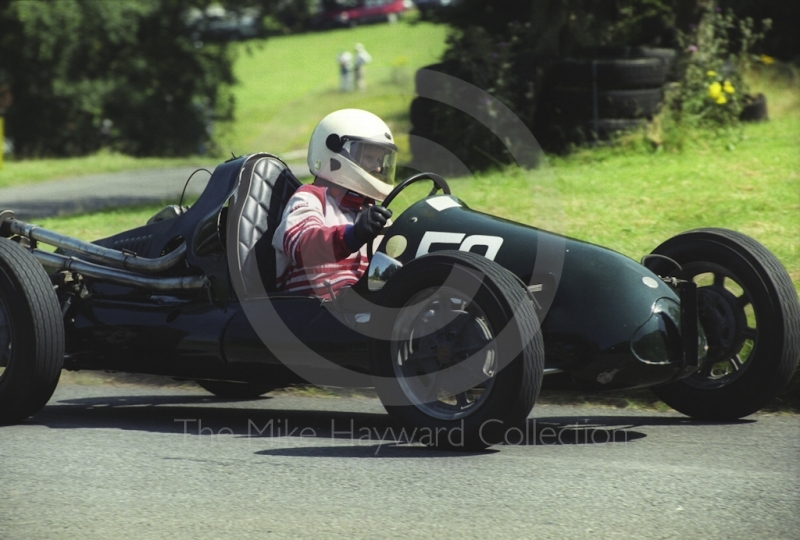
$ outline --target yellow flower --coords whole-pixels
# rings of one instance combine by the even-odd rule
[[[722,93],[722,88],[719,82],[715,82],[709,85],[709,96],[713,99],[718,99]]]
[[[723,91],[729,94],[732,94],[736,91],[730,81],[726,80],[723,85]]]
[[[715,72],[716,71],[711,70],[707,71],[707,76],[710,77],[716,77],[717,73]]]
[[[720,105],[723,105],[727,103],[727,99],[724,94],[720,94],[716,99],[716,103]]]
[[[774,59],[774,58],[767,55],[762,54],[759,58],[763,64],[768,65],[773,64],[775,60]]]

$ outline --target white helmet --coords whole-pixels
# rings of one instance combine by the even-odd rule
[[[317,125],[310,139],[308,155],[308,163],[311,174],[375,200],[383,200],[392,190],[394,181],[397,151],[390,129],[379,117],[367,111],[356,109],[343,109],[329,114]]]

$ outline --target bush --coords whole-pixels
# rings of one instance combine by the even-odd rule
[[[264,2],[264,7],[269,13],[265,18],[267,30],[269,34],[284,34],[304,32],[310,30],[314,21],[319,3],[315,0],[284,0],[278,3],[268,2]]]
[[[231,53],[225,44],[204,45],[193,42],[187,34],[185,15],[196,2],[191,0],[62,0],[50,3],[13,0],[0,6],[0,53],[14,96],[14,105],[6,111],[6,134],[13,139],[17,157],[64,156],[88,154],[104,146],[135,155],[175,156],[192,154],[207,148],[213,138],[209,127],[213,119],[231,117],[233,100],[225,88],[233,82]]]
[[[505,105],[547,145],[542,132],[534,123],[538,99],[544,87],[550,68],[558,58],[578,53],[580,49],[591,46],[640,44],[661,45],[674,40],[673,19],[668,0],[503,0],[490,2],[485,0],[463,0],[453,9],[438,15],[459,29],[448,40],[448,48],[438,69],[481,88]],[[425,136],[450,150],[471,169],[484,169],[509,163],[513,161],[504,141],[499,140],[490,129],[458,110],[439,104],[432,104],[429,111],[436,121],[420,130],[415,125],[416,134]]]
[[[709,128],[730,139],[729,146],[740,136],[739,117],[744,105],[751,97],[742,75],[755,57],[754,52],[767,52],[785,60],[800,56],[800,35],[794,29],[800,21],[800,3],[769,0],[463,0],[453,8],[436,15],[458,29],[450,38],[440,70],[480,87],[509,107],[534,133],[548,151],[565,151],[577,138],[557,127],[548,114],[541,114],[534,119],[538,107],[547,112],[547,106],[540,107],[539,98],[549,78],[549,69],[557,59],[577,55],[588,49],[607,46],[653,46],[679,49],[679,84],[668,87],[668,108],[649,131],[670,130],[654,137],[661,143],[679,139],[675,134],[686,127]],[[510,156],[504,144],[488,129],[460,111],[435,103],[428,106],[431,117],[416,134],[425,136],[449,149],[471,168],[483,169],[510,162]],[[758,26],[748,14],[782,17],[776,25],[780,32],[770,32],[770,20],[765,18]],[[737,10],[714,8],[718,1]],[[762,63],[772,62],[771,57],[762,55]]]
[[[739,19],[749,18],[755,20],[772,19],[772,31],[766,34],[757,51],[786,62],[793,62],[800,65],[800,34],[797,30],[800,26],[800,2],[783,0],[718,0],[721,8],[731,8]]]
[[[745,97],[749,91],[742,75],[748,70],[753,59],[752,49],[756,43],[762,39],[764,34],[755,31],[753,19],[738,19],[731,10],[712,10],[703,15],[698,25],[689,33],[680,35],[685,54],[683,78],[675,107],[678,120],[711,127],[730,127],[738,124]],[[769,30],[771,22],[767,19],[761,23],[764,31]],[[734,33],[739,39],[732,40]]]

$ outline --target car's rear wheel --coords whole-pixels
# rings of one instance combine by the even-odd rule
[[[31,254],[17,244],[5,238],[0,238],[0,424],[8,424],[20,421],[34,414],[44,407],[56,388],[63,364],[64,348],[64,328],[58,301],[52,285],[43,268]]]
[[[495,263],[476,254],[461,252],[439,252],[418,258],[399,270],[389,281],[383,291],[378,319],[386,338],[374,341],[373,366],[378,393],[387,411],[407,429],[405,436],[431,446],[453,449],[479,449],[502,441],[511,430],[517,430],[530,413],[541,386],[544,357],[542,341],[535,310],[521,282],[512,274]]]
[[[256,399],[276,388],[271,385],[230,381],[200,380],[196,380],[199,386],[218,397],[226,399],[230,399],[247,400]]]
[[[800,307],[796,291],[788,274],[777,258],[758,242],[740,233],[722,229],[699,229],[676,236],[657,247],[653,253],[668,257],[682,266],[680,274],[671,262],[662,258],[649,259],[648,267],[662,275],[672,274],[694,281],[698,286],[698,314],[709,344],[707,357],[702,367],[688,378],[653,389],[657,396],[673,408],[695,418],[711,420],[730,420],[744,417],[761,409],[777,396],[790,380],[800,358]]]

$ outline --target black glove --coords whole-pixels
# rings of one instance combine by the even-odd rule
[[[354,227],[355,236],[358,242],[362,245],[376,238],[392,214],[391,210],[382,206],[370,206],[363,210],[356,220]]]

